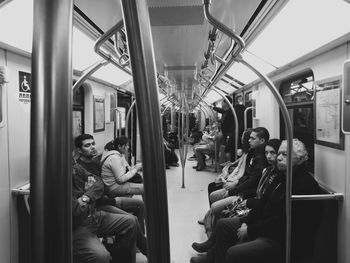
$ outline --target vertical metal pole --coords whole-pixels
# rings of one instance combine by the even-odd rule
[[[125,123],[125,136],[128,136],[128,125],[130,117],[130,115],[136,103],[136,100],[134,100],[131,105],[127,113]]]
[[[284,120],[286,129],[287,147],[287,163],[286,186],[286,263],[290,263],[291,235],[291,205],[292,183],[292,167],[293,137],[293,133],[292,126],[289,114],[286,106],[276,87],[274,85],[265,75],[261,73],[255,68],[247,62],[240,58],[239,57],[239,62],[246,66],[254,72],[265,84],[270,90],[274,96],[278,103]]]
[[[121,0],[129,51],[137,104],[138,118],[140,128],[141,146],[143,162],[146,215],[148,245],[149,247],[148,262],[157,263],[166,263],[170,262],[169,232],[167,195],[163,144],[158,93],[158,86],[157,81],[153,47],[148,8],[146,0]]]
[[[246,130],[248,125],[247,124],[247,113],[249,110],[253,110],[255,108],[253,107],[247,107],[244,112],[244,130]]]
[[[71,99],[72,87],[72,67],[71,65],[73,0],[34,0],[34,19],[32,63],[32,81],[33,85],[31,107],[30,173],[31,195],[31,224],[32,234],[31,238],[32,258],[31,262],[40,263],[53,263],[72,262],[71,195],[71,164],[72,110]]]

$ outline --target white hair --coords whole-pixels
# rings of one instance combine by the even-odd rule
[[[308,160],[308,153],[306,149],[305,144],[303,142],[296,138],[294,138],[293,141],[293,151],[299,158],[304,160],[304,161]],[[282,145],[287,147],[287,141],[285,140],[283,140],[281,144],[282,147]]]

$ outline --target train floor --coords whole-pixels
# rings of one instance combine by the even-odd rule
[[[184,169],[184,188],[182,188],[182,168],[181,164],[177,167],[172,166],[166,170],[167,184],[168,201],[169,219],[171,263],[189,263],[192,256],[196,256],[197,252],[192,249],[191,244],[195,241],[200,242],[207,239],[203,226],[198,224],[197,221],[203,218],[209,207],[207,185],[215,179],[219,173],[215,171],[214,166],[211,160],[207,160],[207,168],[202,171],[197,171],[192,168],[198,162],[187,160],[194,152],[189,148]],[[137,253],[137,263],[141,263],[146,262],[146,259],[141,253]],[[177,150],[177,155],[180,156]]]

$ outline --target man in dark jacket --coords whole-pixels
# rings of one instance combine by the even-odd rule
[[[215,245],[211,248],[206,256],[191,258],[192,263],[206,262],[227,263],[233,262],[238,263],[263,262],[276,263],[283,262],[285,243],[285,201],[286,163],[287,145],[285,140],[281,145],[278,154],[277,162],[279,171],[269,186],[267,198],[262,202],[260,207],[251,210],[248,216],[220,219],[217,223],[215,230]],[[306,202],[295,201],[292,207],[292,234],[291,241],[293,250],[292,257],[296,259],[305,257],[311,251],[312,239],[315,233],[317,218],[319,217],[320,207]],[[308,171],[305,163],[308,157],[306,149],[304,144],[295,138],[293,141],[293,154],[292,158],[293,172],[293,178],[292,191],[293,195],[320,194],[320,189],[316,181]]]
[[[222,123],[221,127],[223,135],[226,140],[225,145],[225,152],[229,160],[233,159],[233,158],[237,153],[234,152],[235,146],[235,125],[234,116],[231,109],[229,104],[228,104],[225,99],[222,103],[222,108],[214,106],[212,109],[223,115],[221,119]],[[244,129],[244,114],[245,106],[241,105],[236,105],[234,107],[238,121],[238,138],[240,138],[243,133]],[[232,104],[233,99],[229,96],[226,96],[227,100]],[[240,145],[240,141],[239,139],[237,147],[241,146]]]
[[[111,258],[109,253],[99,239],[99,237],[114,236],[118,239],[113,250],[113,256],[118,257],[118,262],[133,263],[136,259],[136,242],[138,221],[133,215],[125,214],[110,213],[102,210],[97,212],[96,207],[96,201],[100,199],[104,193],[104,186],[100,177],[95,174],[99,172],[99,164],[93,162],[92,157],[96,156],[95,141],[91,135],[86,134],[79,136],[79,145],[78,150],[80,157],[73,165],[72,181],[73,179],[72,189],[73,241],[73,259],[75,263],[84,263],[109,263]]]

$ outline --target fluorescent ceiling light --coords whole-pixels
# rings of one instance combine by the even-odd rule
[[[290,0],[280,12],[250,46],[248,50],[252,53],[268,61],[275,66],[280,67],[316,49],[349,32],[350,32],[350,25],[349,21],[350,7],[349,3],[343,0]]]
[[[32,52],[33,23],[33,0],[15,0],[17,1],[12,1],[0,8],[0,41],[14,47],[30,53]]]

